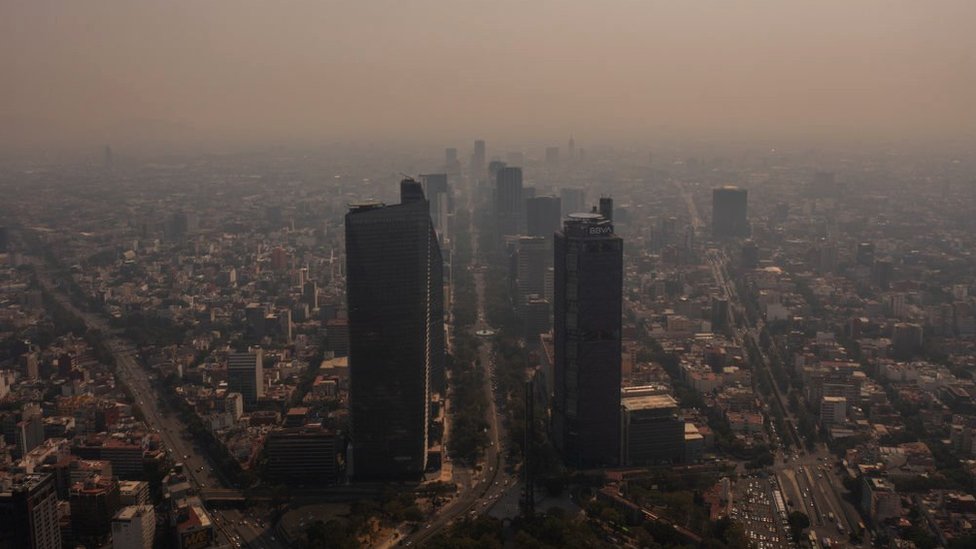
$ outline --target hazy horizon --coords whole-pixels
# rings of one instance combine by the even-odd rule
[[[4,5],[0,34],[0,66],[5,84],[0,90],[0,152],[22,152],[46,147],[89,148],[108,143],[120,148],[226,148],[323,141],[394,140],[465,146],[469,138],[562,144],[572,134],[582,143],[678,139],[752,140],[773,139],[816,142],[910,141],[971,142],[976,138],[976,56],[976,2],[962,0],[931,3],[881,1],[800,3],[742,1],[725,3],[545,1],[527,3],[375,2],[353,5],[217,0],[206,2],[139,2],[108,0],[89,2],[27,2]]]

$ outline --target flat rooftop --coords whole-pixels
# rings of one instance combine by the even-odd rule
[[[663,394],[657,395],[652,395],[628,397],[622,398],[621,404],[626,409],[632,411],[653,409],[678,408],[677,402],[671,395]]]

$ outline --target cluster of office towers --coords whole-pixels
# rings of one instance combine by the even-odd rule
[[[368,202],[352,205],[345,222],[349,321],[352,440],[350,467],[359,480],[384,480],[420,477],[427,467],[431,393],[442,391],[445,354],[442,233],[437,227],[439,215],[447,212],[446,176],[423,176],[422,181],[402,180],[400,205]],[[599,208],[584,213],[582,189],[565,189],[561,196],[534,196],[522,186],[522,169],[493,162],[486,171],[492,182],[492,226],[498,245],[514,249],[517,310],[525,322],[527,342],[552,329],[555,361],[551,414],[553,437],[568,464],[580,467],[613,466],[620,460],[620,418],[622,281],[622,240],[614,233],[611,199],[601,199]]]
[[[495,183],[493,191],[493,227],[497,243],[510,258],[516,311],[523,325],[523,336],[530,347],[539,340],[539,334],[552,331],[554,363],[550,397],[552,438],[567,464],[578,467],[616,466],[620,453],[620,415],[623,242],[614,232],[612,199],[605,197],[589,212],[585,207],[584,191],[574,188],[563,189],[559,196],[535,196],[534,189],[523,187],[521,168],[494,164],[487,168]]]
[[[528,346],[538,342],[540,334],[552,332],[553,368],[548,384],[552,440],[567,464],[577,467],[617,466],[621,459],[621,372],[623,241],[614,231],[612,199],[604,198],[587,212],[583,189],[563,188],[559,196],[536,196],[533,187],[524,187],[522,169],[495,160],[487,164],[484,141],[478,141],[471,158],[471,174],[489,181],[491,212],[493,242],[510,262],[513,302]],[[356,478],[379,480],[419,477],[427,466],[431,394],[443,391],[445,351],[443,280],[445,268],[441,245],[449,241],[447,220],[451,207],[446,173],[401,181],[401,204],[392,205],[370,202],[353,205],[346,217],[347,290],[349,322],[353,450],[350,465]],[[713,231],[716,237],[748,236],[745,190],[724,186],[713,192]],[[456,149],[447,149],[446,166],[448,173],[461,172]]]

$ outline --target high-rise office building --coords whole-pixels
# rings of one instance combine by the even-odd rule
[[[862,242],[857,244],[856,253],[856,260],[857,264],[869,267],[872,267],[874,263],[875,247],[873,243],[869,242]]]
[[[551,265],[551,246],[549,240],[541,236],[523,236],[518,239],[517,248],[516,275],[517,299],[517,309],[521,315],[530,295],[543,296],[545,291],[545,275],[547,270]]]
[[[562,213],[563,218],[572,213],[586,212],[585,201],[585,191],[581,188],[566,187],[561,189],[560,194]]]
[[[893,326],[891,339],[892,343],[892,350],[894,357],[903,360],[907,360],[911,358],[922,349],[923,341],[923,329],[920,324],[899,322]]]
[[[579,213],[571,215],[555,238],[554,325],[554,360],[553,439],[565,462],[574,467],[595,467],[616,465],[620,455],[620,413],[623,247],[622,239],[616,236],[611,222],[596,213]]]
[[[154,508],[150,505],[132,505],[121,508],[113,517],[112,524],[113,549],[152,549],[153,545],[156,523]]]
[[[729,325],[729,302],[727,298],[718,296],[711,296],[711,327],[713,333],[720,333],[726,329]]]
[[[551,196],[540,196],[531,198],[525,200],[526,220],[526,235],[531,236],[542,236],[551,241],[555,232],[560,229],[561,213],[561,201],[559,197]]]
[[[634,465],[651,465],[661,463],[677,463],[683,461],[685,454],[685,420],[679,415],[678,404],[672,396],[664,394],[634,396],[626,395],[621,399],[622,417],[622,448],[621,464],[629,466]]]
[[[265,323],[266,313],[266,308],[259,303],[249,303],[245,308],[246,334],[251,338],[258,340],[262,339],[265,335],[266,329]]]
[[[527,346],[532,347],[539,345],[540,341],[539,335],[550,331],[551,327],[550,317],[551,309],[550,302],[540,295],[533,294],[526,296],[524,304],[522,308],[522,322],[523,336]]]
[[[492,182],[497,179],[497,175],[500,170],[504,168],[509,164],[500,160],[492,160],[488,165],[487,169],[489,178]]]
[[[741,260],[743,268],[748,269],[755,269],[759,267],[760,251],[758,246],[753,240],[747,240],[743,245],[741,251]]]
[[[474,176],[477,177],[484,171],[486,159],[486,144],[484,140],[476,140],[474,143],[474,148],[471,161],[471,171]]]
[[[613,199],[610,197],[601,197],[599,200],[599,213],[606,219],[612,222],[613,220]]]
[[[388,206],[378,203],[355,204],[345,218],[350,351],[349,355],[353,450],[351,467],[355,478],[362,479],[418,478],[426,467],[431,391],[444,367],[444,347],[442,258],[421,185],[411,179],[401,182],[401,204]]]
[[[260,348],[255,351],[230,353],[228,357],[227,369],[228,387],[228,392],[235,393],[240,393],[243,397],[245,409],[249,411],[254,409],[259,399],[264,396],[263,375],[263,353]]]
[[[318,308],[318,289],[315,281],[306,281],[302,288],[302,301],[309,306],[310,309],[314,309]]]
[[[284,271],[288,268],[289,260],[290,260],[289,255],[285,249],[279,246],[272,249],[271,254],[271,261],[272,269],[279,272]]]
[[[339,482],[339,463],[338,456],[342,454],[341,439],[336,433],[315,425],[308,425],[271,431],[266,437],[265,450],[267,461],[267,474],[269,478],[287,484],[329,485]]]
[[[16,423],[14,436],[15,446],[15,455],[18,457],[26,456],[26,454],[44,442],[44,429],[42,413],[36,408],[32,409],[25,406],[22,415],[23,419]]]
[[[523,197],[522,168],[505,166],[497,172],[496,181],[494,209],[497,241],[501,241],[503,236],[523,233]]]
[[[459,161],[458,149],[453,147],[445,148],[445,171],[450,175],[456,176],[456,175],[460,174],[461,169],[461,165]]]
[[[101,546],[112,532],[112,520],[120,506],[120,497],[118,483],[112,479],[96,475],[82,482],[75,483],[70,490],[70,501],[72,533],[77,540],[91,546]]]
[[[713,189],[712,203],[713,207],[712,224],[712,234],[714,238],[743,237],[749,236],[750,229],[747,219],[747,190],[733,186],[726,186]]]
[[[433,174],[421,175],[421,179],[424,184],[426,196],[429,204],[429,211],[432,222],[439,239],[442,245],[448,237],[448,222],[451,211],[451,202],[448,185],[448,177],[446,173],[444,174]]]
[[[35,549],[60,549],[62,541],[59,524],[57,495],[54,476],[49,474],[16,474],[0,473],[0,547]]]

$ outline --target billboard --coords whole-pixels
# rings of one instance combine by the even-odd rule
[[[201,549],[209,547],[213,544],[214,532],[213,528],[208,527],[186,532],[180,533],[180,549]]]

